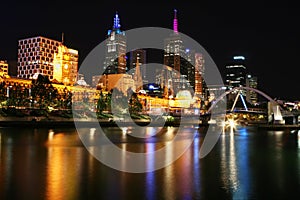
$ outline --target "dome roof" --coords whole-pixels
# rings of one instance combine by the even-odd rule
[[[188,100],[192,100],[193,98],[190,91],[188,90],[181,90],[176,94],[176,98],[179,99]]]

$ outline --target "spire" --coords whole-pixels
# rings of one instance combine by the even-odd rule
[[[119,29],[121,27],[120,23],[120,19],[117,12],[116,13],[114,18],[114,22],[113,29]]]
[[[137,92],[141,89],[139,88],[142,88],[143,83],[141,74],[140,69],[139,58],[137,55],[136,60],[136,66],[134,75],[134,79],[136,88],[136,92]]]
[[[178,26],[177,15],[177,11],[178,10],[174,9],[174,13],[173,26],[174,33],[178,33]]]

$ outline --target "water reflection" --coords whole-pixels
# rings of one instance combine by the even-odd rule
[[[250,156],[249,150],[250,146],[249,141],[250,140],[249,135],[250,134],[245,127],[239,129],[237,134],[235,136],[235,140],[230,142],[232,143],[230,144],[234,143],[235,148],[235,159],[237,170],[236,182],[238,183],[236,190],[233,193],[233,198],[236,199],[240,199],[245,197],[246,196],[250,198],[251,188],[250,188],[253,183],[252,179],[251,178],[252,176],[250,168],[251,164],[249,161],[251,154]]]
[[[96,159],[84,148],[75,129],[28,129],[24,130],[8,129],[0,129],[0,199],[152,199],[217,199],[286,198],[299,195],[300,181],[300,161],[299,132],[290,132],[258,131],[245,128],[239,129],[232,134],[226,133],[222,134],[214,148],[205,158],[199,160],[199,151],[205,135],[200,133],[198,129],[186,128],[180,139],[172,142],[177,128],[171,127],[164,129],[156,136],[136,140],[129,134],[123,134],[132,131],[130,127],[122,129],[107,127],[105,131],[118,148],[122,149],[123,153],[118,161],[123,167],[129,164],[127,152],[149,152],[148,156],[142,162],[138,160],[130,165],[143,165],[150,170],[155,169],[155,162],[159,161],[169,165],[161,169],[146,173],[128,173],[115,170],[108,167]],[[102,139],[97,130],[87,128],[85,137],[90,141],[89,151],[94,152],[101,150],[102,156],[114,156],[107,151],[105,142],[99,147],[96,142]],[[183,155],[173,163],[172,159],[179,149],[184,147],[191,134],[196,136],[192,144]],[[160,149],[166,155],[158,160],[152,153]],[[153,129],[149,129],[149,133],[153,133]]]
[[[297,134],[298,134],[298,140],[297,141],[298,147],[300,150],[300,129]],[[299,155],[300,157],[300,154]]]
[[[194,133],[187,129],[184,131],[171,127],[162,128],[160,127],[115,127],[110,127],[102,130],[98,129],[92,135],[87,133],[88,129],[82,129],[79,131],[79,135],[84,144],[94,157],[106,165],[119,170],[136,173],[143,172],[150,170],[152,171],[156,169],[161,168],[170,164],[179,157],[189,147],[192,142]],[[153,167],[147,166],[147,157],[157,156]],[[148,137],[134,137],[128,133],[136,132],[142,128],[142,134]],[[147,151],[146,143],[155,143],[155,151]],[[156,133],[154,137],[152,133]],[[139,165],[135,164],[139,162]]]
[[[222,134],[221,139],[220,155],[222,180],[225,189],[232,194],[233,199],[240,199],[248,195],[250,190],[249,185],[251,185],[251,177],[249,168],[249,164],[248,160],[249,158],[248,147],[249,147],[247,134],[248,135],[246,128],[242,128],[235,131],[231,131],[228,133]]]
[[[48,136],[48,140],[52,140],[54,136],[54,132],[53,129],[49,129]]]
[[[194,178],[192,179],[193,181],[193,190],[198,191],[198,194],[202,193],[201,192],[201,183],[200,185],[201,176],[200,178],[201,173],[200,173],[202,169],[200,167],[199,151],[200,147],[200,143],[201,141],[199,135],[196,137],[195,138],[193,144],[193,148],[191,149],[193,154],[193,162],[192,169]]]
[[[80,177],[81,168],[83,163],[82,160],[82,152],[80,149],[72,147],[72,143],[69,143],[69,141],[73,141],[77,135],[73,135],[73,139],[63,133],[56,133],[52,130],[50,130],[48,135],[47,150],[47,160],[46,183],[46,199],[76,199],[78,195],[79,189]]]
[[[154,162],[155,164],[155,158],[154,154],[149,154],[149,156],[147,156],[146,164],[148,172],[149,170],[150,172],[146,174],[146,186],[147,184],[146,190],[146,194],[149,199],[155,199],[156,183],[155,173],[153,172],[152,172],[155,167]],[[146,152],[155,152],[155,143],[146,143]]]
[[[11,185],[12,178],[12,174],[13,162],[12,160],[13,156],[12,145],[8,145],[4,146],[2,145],[7,143],[11,143],[11,138],[8,138],[4,136],[3,137],[1,132],[0,134],[0,165],[1,163],[0,172],[0,180],[4,180],[4,184],[0,184],[5,191],[9,190],[8,186]],[[1,191],[0,193],[1,195]]]
[[[237,169],[235,157],[234,135],[230,131],[230,133],[228,134],[222,134],[221,139],[221,158],[220,163],[221,161],[221,168],[222,180],[226,190],[232,190],[230,189],[236,190],[238,184],[237,181]]]

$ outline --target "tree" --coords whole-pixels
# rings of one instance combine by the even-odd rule
[[[50,81],[48,76],[44,76],[40,74],[39,74],[36,80],[32,80],[32,82],[31,93],[33,102],[37,102],[38,103],[40,108],[46,108],[49,106],[54,104],[54,100],[57,99],[58,95],[57,89],[53,87],[53,86]]]
[[[104,110],[106,107],[105,97],[104,96],[102,92],[101,91],[100,96],[97,102],[97,112],[96,110],[97,114],[97,115],[101,115]]]
[[[129,101],[129,110],[130,114],[139,114],[142,110],[142,105],[139,99],[138,100],[138,96],[137,93],[133,93],[131,96],[130,100]]]
[[[105,97],[106,108],[105,109],[110,112],[111,112],[111,107],[112,95],[111,91],[110,93],[109,91]]]
[[[3,80],[0,84],[0,101],[2,102],[6,100],[6,92],[7,88],[5,87],[5,83]]]

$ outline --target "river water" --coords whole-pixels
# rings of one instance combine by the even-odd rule
[[[103,164],[91,154],[83,144],[75,128],[41,128],[37,129],[29,128],[0,128],[0,199],[108,199],[258,199],[294,199],[300,195],[300,137],[298,131],[273,131],[259,130],[246,127],[238,129],[232,134],[226,132],[221,135],[213,149],[206,157],[199,159],[199,150],[205,136],[202,129],[190,128],[186,127],[182,138],[183,142],[186,135],[194,134],[194,139],[191,145],[182,156],[166,167],[145,173],[133,173],[118,171]],[[124,130],[117,127],[105,127],[105,132],[112,141],[119,147],[135,152],[158,148],[167,144],[176,132],[176,128],[171,127],[163,129],[162,134],[152,136],[144,140],[136,140],[132,136],[124,134]],[[154,163],[148,162],[148,166]]]

